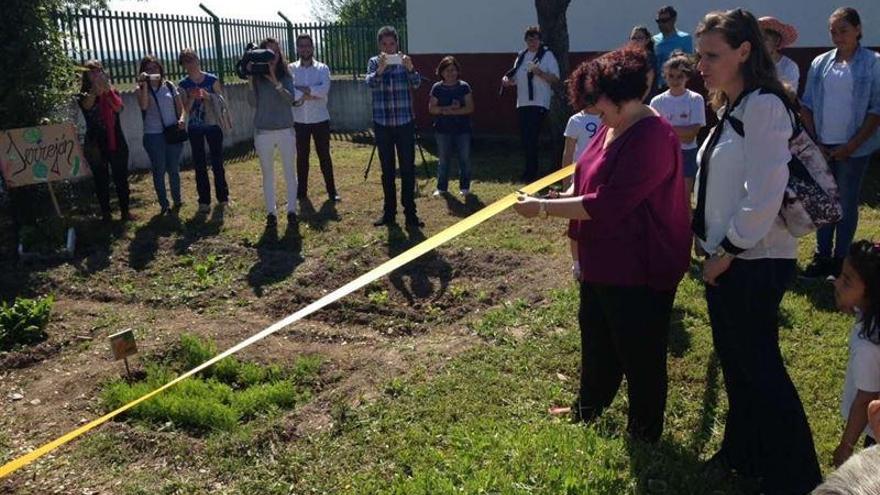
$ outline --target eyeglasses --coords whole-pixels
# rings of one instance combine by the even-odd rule
[[[673,20],[673,18],[672,17],[668,17],[662,18],[659,17],[655,19],[656,23],[659,24],[667,23]]]

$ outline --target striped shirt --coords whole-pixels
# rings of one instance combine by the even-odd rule
[[[408,72],[403,65],[387,65],[382,74],[376,74],[379,64],[379,56],[374,56],[369,61],[365,80],[372,92],[373,119],[375,123],[385,126],[401,126],[411,122],[414,118],[411,90],[419,87],[422,78],[417,71]]]

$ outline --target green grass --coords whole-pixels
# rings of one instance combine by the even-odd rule
[[[291,408],[308,400],[310,393],[309,389],[320,367],[320,360],[315,357],[301,357],[290,370],[285,370],[276,365],[266,366],[240,361],[231,356],[220,361],[195,377],[185,380],[151,400],[143,402],[126,414],[130,417],[155,424],[171,423],[182,428],[196,432],[225,431],[233,430],[243,422],[263,414]],[[131,383],[121,380],[110,382],[102,392],[102,401],[106,410],[113,410],[151,391],[172,380],[182,371],[193,368],[217,354],[216,346],[192,336],[183,335],[178,350],[171,361],[147,363],[146,376],[142,381]]]

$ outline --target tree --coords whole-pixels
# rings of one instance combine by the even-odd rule
[[[563,135],[568,118],[573,112],[568,102],[565,81],[570,73],[569,58],[569,38],[567,26],[567,10],[571,0],[535,0],[535,5],[541,30],[543,42],[547,45],[556,57],[559,65],[561,82],[553,86],[553,93],[548,121],[551,138],[553,163],[557,163],[561,160],[564,143]]]
[[[76,75],[74,61],[64,49],[62,33],[53,17],[54,13],[65,7],[101,7],[104,2],[89,0],[68,1],[60,0],[11,0],[3,3],[5,28],[0,33],[0,129],[5,129],[36,125],[44,118],[52,118],[58,108],[69,102],[69,98],[76,89]]]
[[[347,23],[360,23],[368,21],[383,20],[394,21],[406,18],[406,0],[320,0],[313,8],[315,16],[323,21],[335,21]]]

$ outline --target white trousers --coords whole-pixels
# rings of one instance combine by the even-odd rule
[[[256,130],[254,137],[254,143],[256,151],[259,157],[262,174],[263,191],[266,209],[269,214],[277,215],[276,207],[274,161],[276,145],[280,151],[286,187],[287,213],[296,212],[297,196],[297,180],[295,172],[295,163],[296,153],[294,128],[276,130]]]

